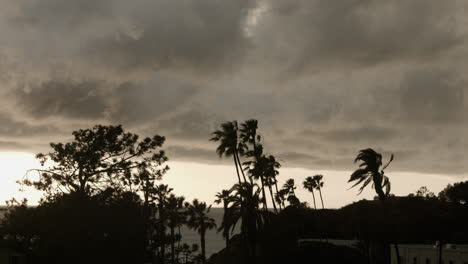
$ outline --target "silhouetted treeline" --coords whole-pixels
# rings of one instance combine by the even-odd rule
[[[51,152],[36,155],[43,167],[31,170],[20,183],[43,192],[44,196],[37,207],[28,207],[26,202],[20,203],[13,200],[0,228],[0,245],[25,253],[31,263],[206,263],[206,231],[216,228],[226,241],[226,248],[211,258],[210,263],[273,263],[296,262],[305,258],[318,263],[388,263],[391,244],[398,252],[398,244],[441,241],[440,246],[444,243],[468,243],[468,204],[468,181],[449,185],[437,196],[424,187],[408,197],[391,196],[390,179],[384,171],[394,159],[393,154],[384,166],[381,154],[370,148],[360,150],[355,159],[359,166],[348,179],[361,190],[372,185],[377,195],[375,200],[357,202],[336,210],[326,209],[322,192],[326,182],[323,175],[308,176],[301,185],[312,194],[313,206],[295,196],[298,185],[294,179],[288,179],[281,187],[278,183],[281,165],[274,155],[266,154],[263,137],[259,131],[257,120],[249,119],[238,125],[237,121],[224,122],[213,132],[210,140],[217,143],[216,154],[233,160],[233,176],[238,182],[232,186],[226,186],[216,194],[216,203],[222,204],[224,212],[221,224],[208,216],[211,206],[196,199],[187,203],[184,197],[174,195],[172,187],[158,183],[170,168],[166,164],[168,158],[162,148],[166,138],[157,135],[139,140],[138,135],[127,132],[120,126],[98,126],[73,132],[73,139],[67,143],[51,143]],[[356,249],[317,242],[299,246],[298,242],[301,238],[358,240],[360,246]],[[183,244],[181,229],[184,225],[200,233],[200,243],[192,245]],[[240,234],[233,234],[238,225]]]

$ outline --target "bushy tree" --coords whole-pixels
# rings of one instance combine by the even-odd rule
[[[73,132],[73,141],[66,143],[50,143],[52,151],[45,154],[41,153],[36,156],[44,168],[32,170],[40,173],[40,177],[36,181],[27,176],[21,183],[27,186],[31,186],[45,193],[46,198],[50,199],[57,195],[75,192],[83,196],[87,196],[98,193],[110,187],[124,189],[134,183],[131,170],[143,167],[151,171],[152,175],[162,176],[167,169],[167,166],[161,167],[167,159],[164,152],[159,149],[165,141],[164,137],[157,135],[151,138],[147,137],[142,140],[136,134],[125,132],[121,126],[106,126],[98,125],[90,129],[82,129]]]

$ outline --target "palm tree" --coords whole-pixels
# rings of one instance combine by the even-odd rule
[[[242,170],[240,161],[239,156],[239,151],[243,151],[242,146],[243,145],[239,145],[238,138],[238,130],[237,121],[230,122],[226,122],[221,124],[221,129],[213,132],[210,141],[218,142],[220,143],[216,150],[220,158],[221,156],[229,157],[233,157],[239,184],[242,182],[240,176],[239,170],[241,170],[245,182],[246,180]]]
[[[264,176],[265,184],[268,186],[273,206],[276,213],[277,211],[276,205],[273,193],[272,186],[275,185],[276,187],[276,191],[278,191],[277,186],[277,179],[276,179],[279,174],[279,169],[281,165],[272,154],[267,156],[263,156],[264,164]],[[281,210],[281,203],[280,205],[279,204]]]
[[[301,203],[295,193],[296,188],[294,179],[288,179],[284,185],[282,190],[279,191],[284,193],[283,194],[283,195],[287,195],[287,200],[291,206],[296,207],[303,207],[307,204],[303,203]]]
[[[314,209],[316,209],[316,202],[315,198],[314,191],[316,187],[316,181],[310,176],[308,176],[303,183],[304,188],[310,192],[312,193],[314,205]]]
[[[388,177],[384,175],[384,171],[387,167],[393,160],[394,156],[392,154],[388,163],[379,171],[379,170],[382,165],[382,155],[370,148],[360,150],[360,151],[355,159],[355,163],[359,161],[363,162],[359,166],[360,168],[353,172],[348,182],[357,181],[351,188],[363,183],[359,190],[359,194],[363,191],[366,186],[372,182],[376,192],[378,196],[381,201],[385,200],[385,198],[390,192],[390,182]],[[386,188],[385,193],[383,190],[384,186]]]
[[[384,175],[384,171],[394,159],[394,155],[392,154],[387,164],[380,169],[382,165],[382,155],[370,148],[360,150],[360,151],[355,159],[355,163],[359,161],[363,162],[359,166],[360,168],[353,172],[348,182],[357,181],[351,188],[363,183],[359,190],[359,194],[363,191],[366,186],[372,182],[380,201],[384,201],[386,197],[390,192],[391,187],[390,182],[388,177]],[[397,263],[400,263],[398,243],[394,243],[395,248],[397,257]],[[384,193],[383,188],[386,188]]]
[[[171,263],[174,264],[176,255],[175,250],[175,243],[177,239],[180,241],[181,236],[180,232],[180,228],[185,222],[186,218],[186,214],[184,210],[184,203],[185,197],[177,197],[172,193],[167,200],[166,210],[167,214],[168,221],[168,225],[170,229],[171,245]],[[179,228],[179,233],[177,238],[174,230],[177,228]]]
[[[324,209],[324,204],[322,195],[321,190],[323,188],[324,184],[323,179],[323,175],[315,175],[314,177],[313,175],[313,180],[315,183],[315,190],[316,188],[319,192],[322,205],[322,209]]]
[[[258,121],[254,119],[250,119],[241,124],[240,134],[240,138],[242,142],[246,146],[248,144],[252,145],[253,149],[246,152],[246,157],[252,157],[255,159],[252,161],[248,161],[244,163],[246,171],[247,169],[252,177],[256,179],[260,179],[261,185],[264,208],[267,209],[268,207],[265,192],[265,181],[263,173],[264,166],[262,166],[263,146],[259,143],[262,137],[257,133],[258,125]]]
[[[266,220],[267,220],[268,211],[258,210],[261,203],[260,193],[261,191],[257,184],[244,183],[240,185],[237,184],[232,187],[232,190],[235,194],[232,199],[232,204],[230,208],[231,230],[233,230],[240,219],[241,221],[241,235],[243,239],[245,239],[247,250],[249,256],[255,256],[255,251],[258,231],[262,229]]]
[[[194,199],[192,204],[188,203],[186,205],[188,215],[187,226],[191,229],[197,231],[200,235],[202,263],[206,263],[206,253],[205,251],[206,243],[205,239],[206,231],[216,228],[216,224],[214,219],[209,217],[208,214],[212,206],[207,207],[206,203],[198,201],[198,199]]]
[[[219,204],[223,202],[223,207],[224,211],[223,218],[221,225],[218,230],[218,232],[222,231],[223,237],[225,240],[226,244],[226,248],[227,248],[229,244],[230,234],[230,222],[231,222],[229,218],[229,204],[232,200],[231,191],[229,190],[221,190],[223,191],[217,193],[215,203]]]

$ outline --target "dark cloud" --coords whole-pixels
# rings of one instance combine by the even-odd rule
[[[111,90],[109,96],[112,100],[113,106],[111,112],[111,119],[117,122],[131,124],[145,122],[162,118],[167,114],[175,112],[182,107],[187,100],[196,94],[198,87],[193,83],[188,82],[181,79],[162,75],[157,75],[153,80],[142,82],[126,82],[119,85],[115,89]]]
[[[171,160],[183,161],[194,162],[198,162],[212,164],[224,164],[229,161],[219,158],[217,154],[214,151],[207,149],[195,147],[175,146],[166,147],[167,155],[174,158]]]
[[[127,130],[144,135],[161,134],[167,137],[167,148],[171,159],[207,163],[220,163],[215,151],[216,143],[209,142],[210,134],[224,120],[259,119],[266,152],[277,155],[285,166],[318,169],[354,169],[353,158],[361,148],[373,147],[387,156],[394,152],[396,159],[391,170],[461,174],[466,173],[468,143],[465,139],[468,132],[466,77],[468,53],[465,37],[468,33],[466,4],[461,1],[443,2],[435,0],[420,0],[404,2],[393,0],[382,2],[355,0],[340,2],[324,0],[255,0],[223,1],[209,0],[189,1],[155,0],[80,1],[66,4],[58,0],[0,1],[0,147],[20,149],[29,145],[34,151],[46,147],[48,142],[66,140],[72,130],[98,123],[122,123]]]
[[[13,95],[17,103],[18,110],[22,110],[34,118],[39,119],[54,117],[58,117],[84,119],[98,119],[103,118],[106,111],[106,103],[103,97],[101,83],[93,81],[60,81],[52,80],[36,84],[34,84],[26,89],[16,89]]]
[[[348,67],[371,66],[379,63],[393,61],[424,61],[435,58],[462,43],[462,36],[458,34],[456,19],[453,15],[457,8],[455,2],[425,1],[420,0],[402,3],[398,1],[385,1],[385,3],[355,0],[344,3],[324,0],[294,0],[290,1],[272,0],[265,2],[265,18],[260,23],[258,31],[258,41],[266,44],[272,58],[280,59],[289,73],[296,72],[302,72],[311,68],[315,70],[325,70],[325,67]]]
[[[461,121],[466,116],[467,104],[465,99],[465,95],[467,90],[466,86],[466,82],[461,82],[455,72],[433,69],[427,70],[419,70],[410,72],[406,75],[401,85],[400,90],[402,110],[407,113],[407,119],[418,121],[442,122]]]

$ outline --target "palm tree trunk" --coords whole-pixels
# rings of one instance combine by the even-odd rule
[[[262,192],[263,200],[263,204],[265,209],[268,209],[266,196],[264,184],[264,180],[263,175],[260,176],[261,184]]]
[[[201,249],[202,259],[202,263],[204,264],[206,263],[206,259],[205,244],[205,232],[204,227],[201,227],[201,233],[200,231],[201,239]]]
[[[228,228],[225,226],[223,231],[223,235],[225,240],[226,245],[226,249],[228,248],[229,244],[229,228]],[[223,219],[223,224],[226,225],[227,215],[228,208],[228,204],[226,200],[224,200],[223,203],[224,210]]]
[[[175,264],[175,229],[174,231],[175,227],[173,226],[171,226],[171,264]]]
[[[181,246],[180,248],[181,240],[181,227],[182,226],[178,225],[178,237],[179,235],[178,246],[177,259],[179,262],[179,256],[180,250]]]
[[[322,205],[322,209],[324,209],[324,204],[322,195],[320,186],[318,189],[319,191],[321,201]]]
[[[315,211],[317,209],[316,206],[316,201],[314,191],[312,190],[311,192],[313,197],[314,207]]]
[[[163,211],[164,209],[162,204],[161,203],[162,198],[161,200],[160,198],[159,211],[159,222],[160,220],[159,227],[159,234],[157,235],[161,236],[160,255],[160,263],[164,264],[165,262],[165,256],[166,238],[164,222],[165,220],[165,214]]]
[[[233,155],[233,158],[235,165],[237,175],[239,184],[241,184],[241,180],[239,170],[237,164],[237,160],[235,155]]]
[[[243,171],[242,167],[242,163],[241,163],[239,155],[237,151],[236,152],[235,154],[234,152],[235,157],[236,157],[239,168],[239,170],[240,170],[243,177],[245,183],[247,183],[247,182],[244,171]]]
[[[269,187],[270,194],[272,201],[272,202],[274,209],[275,213],[276,213],[278,212],[275,201],[272,188],[271,185],[267,187]]]
[[[277,181],[275,179],[275,184],[276,194],[278,194],[279,193]],[[285,209],[284,202],[283,200],[281,204],[280,202],[280,209],[281,211],[284,207]]]

